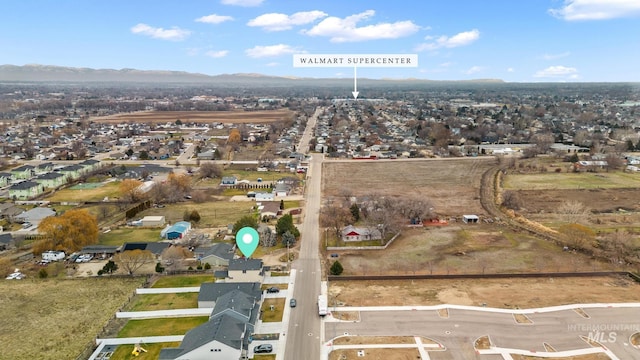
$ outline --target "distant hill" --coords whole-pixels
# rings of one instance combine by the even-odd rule
[[[279,76],[272,76],[249,73],[210,75],[180,71],[145,70],[129,69],[101,69],[66,67],[47,65],[29,64],[24,66],[8,65],[0,65],[0,81],[15,82],[110,82],[153,83],[207,83],[223,85],[259,84],[280,85],[285,85],[289,86],[302,84],[307,85],[310,78],[302,78]],[[360,79],[366,81],[392,83],[438,83],[442,81],[425,80],[412,78],[410,79],[386,79],[382,80]],[[329,85],[344,81],[344,79],[327,78],[323,79],[312,78],[317,85]],[[477,82],[504,83],[500,79],[482,79],[480,80],[456,81],[457,82]]]

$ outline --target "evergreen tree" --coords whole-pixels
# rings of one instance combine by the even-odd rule
[[[343,267],[339,261],[337,260],[331,265],[330,270],[331,275],[341,275],[343,272]]]
[[[357,204],[355,203],[351,205],[350,210],[351,213],[354,221],[355,222],[359,221],[360,217],[360,210]]]

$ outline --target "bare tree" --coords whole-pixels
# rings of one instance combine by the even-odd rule
[[[610,154],[607,154],[605,159],[606,163],[606,167],[607,171],[614,170],[616,170],[620,168],[624,165],[624,162],[622,158],[617,154],[613,153],[608,153]]]
[[[137,249],[135,250],[130,250],[120,253],[115,256],[115,261],[121,268],[127,272],[127,274],[132,275],[144,265],[154,263],[155,259],[154,255],[148,250],[143,250]]]
[[[201,178],[219,178],[222,176],[223,170],[218,164],[211,162],[205,162],[200,165],[199,172],[199,174]]]
[[[518,193],[514,191],[510,190],[507,190],[503,192],[502,197],[502,203],[501,205],[509,209],[516,210],[517,210],[521,209],[522,205],[522,201]]]
[[[333,202],[333,203],[326,205],[321,209],[320,214],[320,222],[321,226],[326,227],[332,230],[338,238],[340,238],[342,229],[347,225],[353,222],[353,218],[348,206],[337,202]]]
[[[193,258],[193,253],[186,248],[181,246],[170,246],[163,251],[161,256],[166,263],[169,268],[168,270],[174,271],[179,269],[183,267],[184,260],[188,258]]]
[[[584,223],[586,222],[590,213],[590,209],[580,202],[576,201],[565,201],[558,209],[558,213],[561,214],[564,221],[571,224]]]

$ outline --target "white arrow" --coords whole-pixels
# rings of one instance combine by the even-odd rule
[[[355,100],[357,100],[359,93],[357,90],[357,76],[356,67],[354,67],[354,90],[352,93]]]

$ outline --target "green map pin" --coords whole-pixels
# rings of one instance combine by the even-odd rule
[[[237,232],[236,237],[236,243],[241,252],[245,257],[249,258],[253,253],[256,249],[259,243],[259,234],[254,228],[250,227],[243,227]]]

